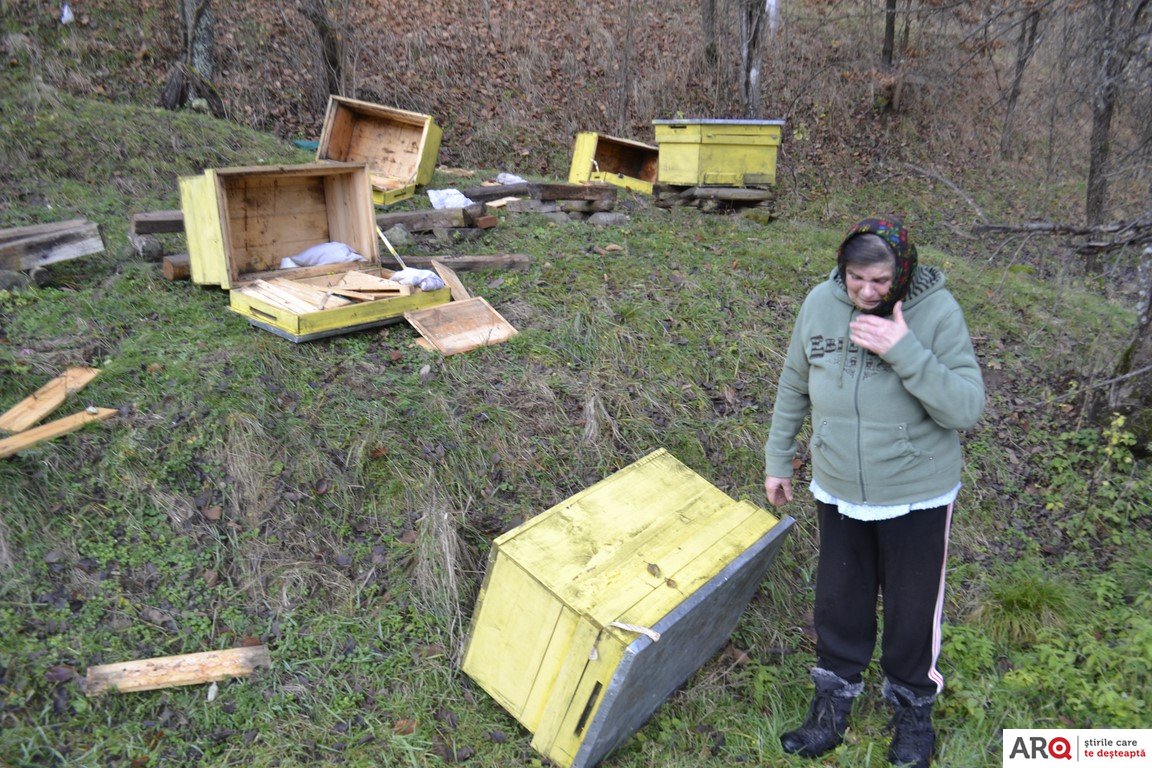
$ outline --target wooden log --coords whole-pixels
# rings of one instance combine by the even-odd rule
[[[53,438],[76,431],[91,422],[107,420],[118,413],[117,409],[101,408],[91,408],[18,433],[0,441],[0,458],[6,458],[20,451]]]
[[[618,191],[616,187],[604,184],[591,185],[548,183],[537,183],[533,185],[534,191],[533,197],[546,201],[565,200],[595,201],[616,200]]]
[[[499,224],[499,218],[494,215],[485,215],[474,218],[472,225],[478,229],[486,229],[494,227]]]
[[[211,651],[140,660],[89,667],[86,676],[81,682],[81,688],[87,695],[94,696],[110,690],[125,692],[145,691],[171,687],[207,683],[234,677],[250,676],[255,669],[271,667],[270,654],[265,644],[217,651]]]
[[[55,224],[31,226],[0,230],[0,269],[27,271],[50,264],[104,251],[104,244],[97,224],[81,219],[77,219]]]
[[[510,196],[517,196],[526,197],[532,195],[532,185],[527,182],[511,184],[484,186],[479,186],[462,190],[463,195],[475,202],[487,202]]]
[[[433,268],[432,261],[437,260],[457,271],[471,271],[489,269],[526,270],[532,261],[527,254],[496,254],[494,255],[451,255],[429,256],[409,255],[405,260],[408,265],[415,268],[428,269]]]
[[[183,210],[164,210],[149,212],[137,213],[132,216],[130,222],[130,234],[135,235],[170,233],[179,233],[184,232]]]
[[[190,270],[190,256],[186,253],[165,256],[162,260],[162,271],[165,278],[170,281],[181,280],[189,280],[191,275]]]
[[[411,232],[422,231],[428,231],[438,228],[458,228],[468,226],[463,208],[433,209],[380,214],[376,218],[377,223],[384,231],[398,224]]]
[[[99,369],[87,367],[74,367],[66,370],[0,416],[0,430],[11,433],[20,432],[30,427],[62,404],[67,396],[81,390],[99,373]]]

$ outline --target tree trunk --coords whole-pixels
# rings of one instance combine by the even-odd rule
[[[1115,371],[1114,383],[1109,395],[1107,413],[1098,414],[1098,419],[1107,421],[1113,412],[1123,414],[1127,420],[1126,428],[1135,434],[1141,446],[1152,445],[1152,246],[1144,249],[1138,271],[1138,278],[1141,290],[1136,330],[1130,343],[1121,357]]]
[[[199,75],[204,80],[210,82],[214,75],[214,20],[210,0],[183,0],[182,6],[185,25],[187,62]]]
[[[885,0],[885,19],[882,52],[882,66],[887,70],[891,70],[893,65],[895,38],[895,25],[897,10],[897,0]]]
[[[718,62],[718,42],[716,22],[716,0],[701,0],[701,10],[702,30],[704,41],[704,51],[705,61],[711,66],[715,66]]]
[[[760,90],[763,41],[767,9],[766,0],[741,0],[740,14],[741,22],[741,98],[744,118],[756,118],[760,110]]]
[[[1017,102],[1020,94],[1023,76],[1034,52],[1037,40],[1040,15],[1039,10],[1032,9],[1021,24],[1017,45],[1017,52],[1014,73],[1007,100],[1006,112],[1002,132],[1000,146],[1000,155],[1002,159],[1007,159],[1010,153],[1013,124]]]
[[[298,7],[302,15],[313,24],[319,39],[321,54],[321,65],[323,72],[323,80],[316,98],[317,106],[322,106],[321,102],[326,103],[330,94],[342,95],[342,67],[344,43],[337,25],[333,23],[324,0],[305,0]]]

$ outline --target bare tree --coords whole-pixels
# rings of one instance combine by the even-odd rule
[[[749,119],[758,116],[760,109],[760,95],[761,71],[764,34],[769,18],[769,9],[767,0],[739,0],[741,44],[741,84],[740,93],[744,116]]]
[[[343,95],[342,73],[345,48],[343,24],[333,20],[330,14],[325,0],[303,0],[297,4],[298,11],[313,25],[318,37],[320,49],[320,65],[323,75],[317,91],[315,100],[317,108],[322,108],[327,102],[329,94]],[[346,18],[346,6],[339,15],[341,19]]]
[[[1036,49],[1041,18],[1041,7],[1037,5],[1029,5],[1025,16],[1020,25],[1017,38],[1016,55],[1012,79],[1007,98],[1004,123],[1002,129],[1000,145],[1000,157],[1006,160],[1010,152],[1014,117],[1022,86],[1025,71]]]
[[[881,61],[883,66],[886,70],[892,70],[893,64],[897,7],[897,0],[885,0],[885,19]]]
[[[1149,32],[1146,26],[1149,0],[1093,0],[1089,15],[1094,34],[1092,48],[1094,54],[1093,91],[1091,98],[1092,122],[1089,141],[1089,166],[1086,197],[1086,221],[1089,226],[1103,224],[1108,212],[1109,184],[1112,156],[1112,125],[1121,94],[1124,74],[1139,49],[1138,44]],[[1100,268],[1094,257],[1090,257],[1087,266],[1094,271]]]
[[[719,59],[718,40],[716,16],[717,6],[716,0],[701,0],[701,12],[702,30],[704,41],[704,53],[706,62],[711,66],[715,66]]]

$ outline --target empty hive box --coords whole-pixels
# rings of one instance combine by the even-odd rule
[[[723,647],[794,521],[778,518],[746,501],[735,501],[662,448],[495,539],[464,654],[462,669],[533,734],[532,746],[563,768],[592,767],[639,729],[665,699]]]
[[[706,185],[727,186],[775,185],[777,153],[781,141],[783,120],[683,119],[653,121],[659,153],[659,183],[686,186]]]
[[[192,281],[230,289],[230,309],[246,317],[252,324],[294,341],[304,341],[402,320],[404,312],[451,301],[448,288],[427,292],[388,281],[392,273],[379,267],[377,235],[367,169],[363,163],[331,163],[210,169],[199,175],[179,179]],[[329,244],[341,253],[355,252],[344,262],[282,268],[283,260]]]
[[[658,147],[643,143],[604,135],[593,132],[579,132],[575,140],[569,178],[570,183],[580,184],[592,181],[601,181],[648,194],[652,193],[658,172]]]
[[[368,167],[374,203],[384,205],[411,197],[419,186],[427,185],[432,179],[443,132],[432,116],[331,95],[317,149],[317,160],[328,160],[365,163]]]

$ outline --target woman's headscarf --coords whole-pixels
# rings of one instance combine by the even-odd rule
[[[848,241],[857,236],[865,234],[873,234],[878,236],[888,244],[894,256],[894,270],[891,288],[876,307],[860,311],[864,313],[885,317],[891,315],[895,304],[906,297],[918,259],[916,248],[902,222],[894,217],[882,216],[863,220],[855,225],[849,232],[837,251],[837,268],[841,281],[845,283],[846,263],[843,256],[844,248]]]

